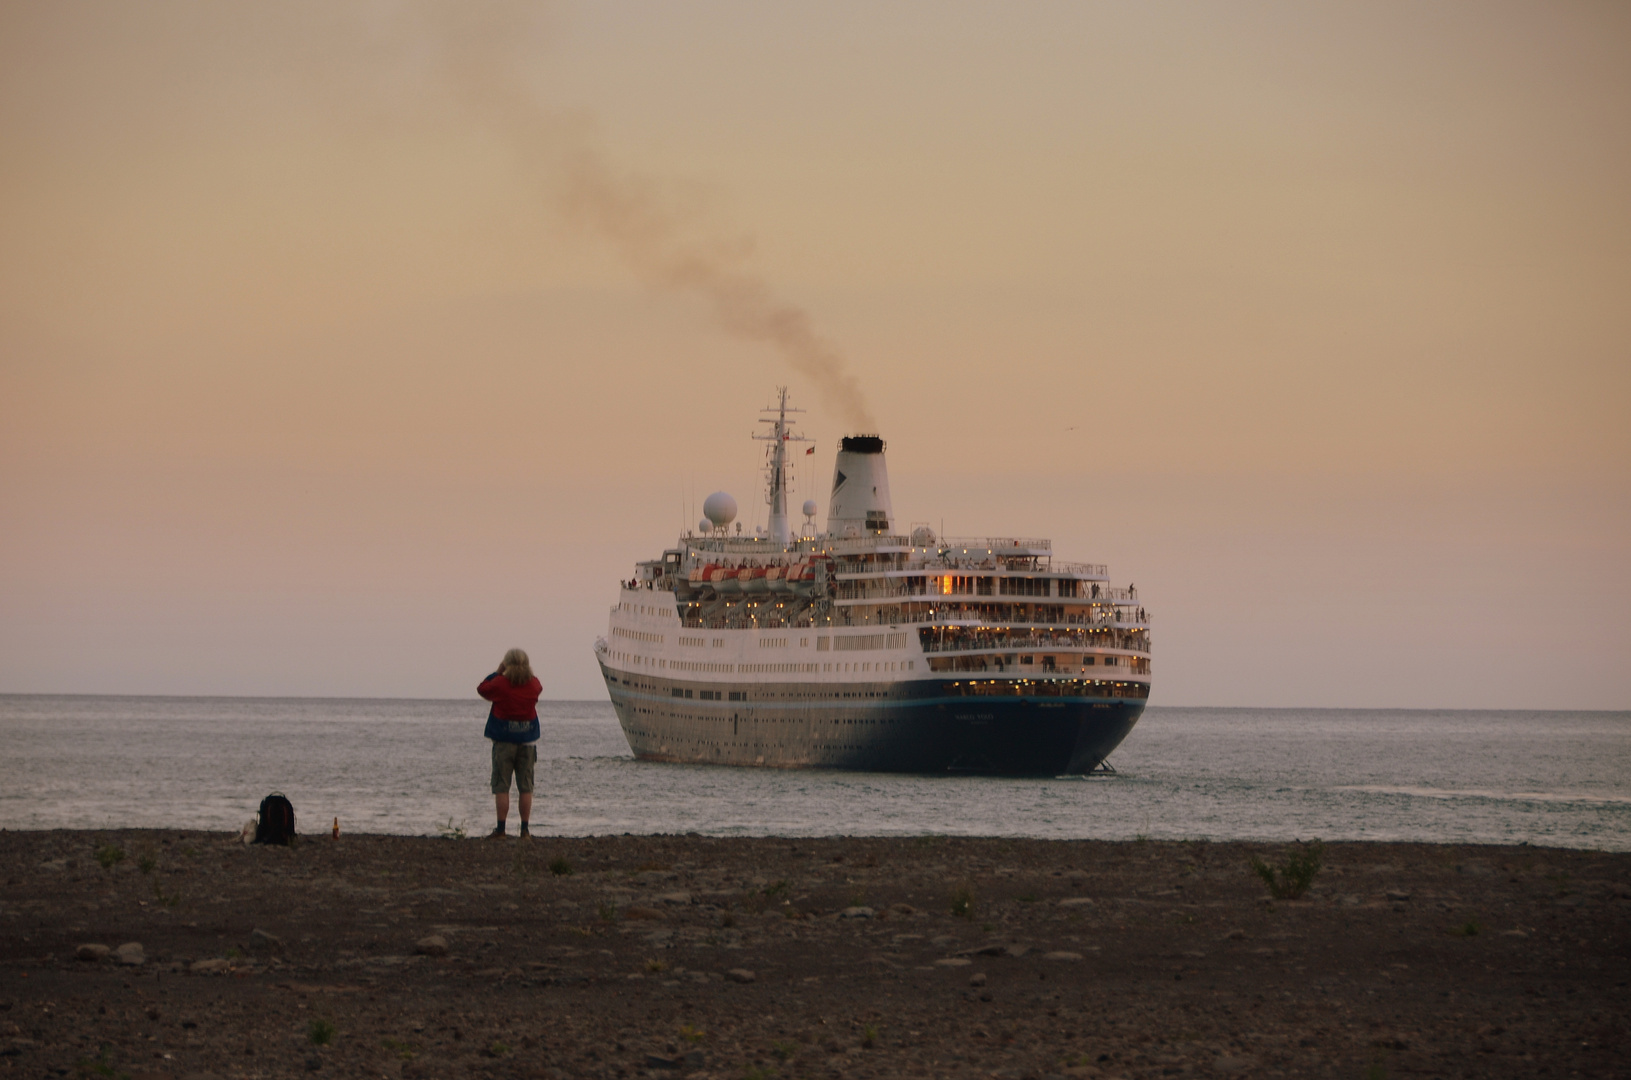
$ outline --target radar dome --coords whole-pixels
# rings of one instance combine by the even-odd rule
[[[705,516],[714,526],[723,528],[731,523],[736,517],[738,510],[736,500],[727,492],[715,492],[707,497],[703,507]]]
[[[814,517],[818,509],[818,505],[814,499],[804,501],[802,508],[803,514],[807,517]]]
[[[711,533],[713,525],[708,519],[705,518],[698,522],[698,530],[705,535]]]

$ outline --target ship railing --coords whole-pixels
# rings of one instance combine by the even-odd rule
[[[936,658],[930,661],[930,671],[992,672],[1009,676],[1063,676],[1068,678],[1086,675],[1092,678],[1107,680],[1123,679],[1150,674],[1150,661],[1146,658],[1121,658],[1129,663],[1110,665],[1101,672],[1097,665],[1072,665],[1052,666],[1030,663],[1023,664],[1002,662],[1001,657],[975,656]],[[1124,671],[1110,671],[1111,667],[1125,669]]]
[[[936,544],[936,549],[949,555],[1010,555],[1022,553],[1050,554],[1052,550],[1051,539],[1037,538],[994,537],[941,537]]]
[[[939,612],[932,616],[926,614],[896,613],[851,615],[843,608],[828,617],[805,612],[783,619],[764,613],[756,620],[741,616],[724,614],[703,616],[687,615],[681,619],[681,628],[704,630],[743,629],[820,629],[869,627],[930,626],[935,625],[958,626],[980,618],[977,614]],[[1063,620],[1050,620],[1045,625],[1113,632],[1128,635],[1127,640],[1147,629],[1147,624],[1136,624],[1106,620],[1093,621],[1067,618]],[[1107,646],[1148,651],[1147,639],[1143,645],[1120,644]],[[945,651],[951,651],[957,647],[948,644]],[[1032,646],[1015,644],[1015,648]],[[1087,643],[1103,646],[1103,642]]]
[[[864,560],[836,558],[831,567],[840,574],[922,573],[935,574],[947,572],[1053,574],[1082,572],[1051,566],[1047,556],[990,556],[983,554],[976,556],[944,556],[932,555],[907,558],[903,556],[886,560]],[[1087,567],[1087,576],[1107,577],[1106,567],[1088,564],[1071,564]]]
[[[944,641],[932,640],[922,643],[924,653],[978,652],[1024,650],[1107,648],[1146,653],[1150,652],[1150,644],[1147,635],[1112,630],[1108,635],[1083,633],[1078,635],[1038,634],[1020,635],[980,634]]]
[[[1037,600],[1073,601],[1106,604],[1135,604],[1137,599],[1134,591],[1095,584],[1076,593],[1042,594],[1010,593],[1002,590],[1002,578],[989,579],[993,587],[988,590],[982,587],[986,583],[976,578],[969,583],[973,588],[954,587],[948,592],[938,578],[934,583],[895,579],[871,579],[860,581],[839,581],[835,598],[842,600],[923,596],[974,597],[1020,597]]]
[[[921,569],[930,573],[940,570],[1000,572],[1009,571],[1036,573],[1051,573],[1050,559],[1047,555],[1037,556],[1032,555],[1022,556],[1002,554],[990,556],[982,552],[968,555],[953,554],[929,555],[913,560],[909,568],[915,571]]]
[[[963,538],[939,537],[930,545],[915,545],[910,536],[897,534],[878,534],[870,536],[827,538],[825,542],[828,550],[836,556],[851,552],[885,549],[896,550],[902,549],[931,550],[948,555],[1011,556],[1048,557],[1052,551],[1051,539],[1042,538],[994,537]]]
[[[1109,575],[1105,564],[1071,563],[1057,563],[1051,566],[1033,567],[1009,567],[987,560],[924,559],[901,564],[882,564],[873,562],[835,561],[832,568],[838,573],[876,575],[882,574],[939,576],[948,571],[966,571],[993,576],[1011,576],[1016,573],[1065,580],[1103,580]]]
[[[945,595],[936,593],[921,600],[907,597],[911,607],[920,607],[928,601],[939,601],[932,610],[906,610],[895,604],[881,604],[881,611],[869,611],[860,605],[837,608],[834,617],[849,620],[846,625],[949,623],[981,619],[992,620],[992,616],[976,611],[959,610],[961,605],[995,603],[1012,605],[1017,601],[1010,597],[964,594]],[[1124,611],[1118,608],[1095,616],[1088,614],[1062,614],[1057,618],[1029,620],[1056,625],[1134,629],[1151,626],[1152,618],[1146,611]],[[1059,607],[1061,598],[1034,598],[1033,606]],[[892,599],[888,597],[859,597],[862,602]]]
[[[868,536],[828,538],[818,541],[819,549],[836,558],[842,559],[845,554],[886,550],[893,553],[904,553],[910,551],[913,546],[910,537],[893,534],[879,534]]]
[[[1062,574],[1073,574],[1081,577],[1096,578],[1105,578],[1108,574],[1107,564],[1096,564],[1081,562],[1073,562],[1053,561],[1052,566],[1052,572]]]
[[[828,626],[826,620],[815,620],[809,616],[790,619],[762,618],[755,620],[743,618],[719,617],[687,618],[682,621],[681,628],[688,630],[739,630],[746,629],[769,630],[796,629],[820,629]]]
[[[977,612],[951,611],[943,609],[932,611],[905,611],[887,604],[879,611],[858,610],[851,608],[838,608],[834,610],[830,621],[831,625],[841,627],[958,624],[977,621],[988,623],[999,621]],[[1150,628],[1149,615],[1137,619],[1129,617],[1107,617],[1096,619],[1079,616],[1067,616],[1057,619],[1037,619],[1036,623],[1054,626],[1113,629],[1132,631]]]
[[[1050,594],[1032,594],[1006,591],[1005,582],[1037,580],[1033,578],[1015,578],[996,573],[980,578],[979,574],[941,574],[912,567],[907,572],[911,578],[886,578],[840,579],[837,592],[840,599],[855,599],[864,595],[1037,595],[1062,600],[1098,600],[1107,604],[1138,604],[1138,594],[1132,589],[1120,589],[1095,582],[1083,582],[1070,578],[1060,579],[1060,587],[1075,583],[1076,592],[1061,591]],[[944,578],[953,578],[953,592],[946,592]],[[842,571],[842,573],[869,573],[869,571]],[[968,582],[957,582],[956,578],[969,578]],[[924,581],[914,581],[921,573]]]
[[[866,581],[868,582],[840,582],[837,587],[836,599],[864,599],[932,595],[926,584],[913,584],[894,582]]]
[[[837,559],[831,563],[831,569],[837,574],[867,574],[898,573],[912,568],[906,561],[883,562]]]

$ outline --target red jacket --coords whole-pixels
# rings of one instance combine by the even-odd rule
[[[493,703],[491,714],[497,719],[509,721],[533,721],[537,719],[537,703],[541,695],[542,686],[540,680],[534,677],[521,686],[512,685],[507,678],[495,672],[482,681],[477,688],[477,694]]]

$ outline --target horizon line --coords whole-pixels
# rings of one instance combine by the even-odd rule
[[[475,697],[404,697],[360,695],[203,693],[157,693],[14,691],[0,691],[0,698],[85,698],[90,699],[123,698],[223,700],[349,701],[356,702],[430,702],[473,703],[483,701]],[[1381,706],[1353,705],[1213,705],[1181,704],[1147,705],[1145,709],[1289,710],[1320,711],[1427,712],[1566,712],[1631,713],[1631,707],[1509,707],[1401,705]],[[540,698],[539,704],[611,704],[610,698]]]

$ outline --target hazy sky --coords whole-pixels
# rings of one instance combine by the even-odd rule
[[[752,422],[778,384],[789,384],[819,445],[799,492],[823,499],[835,437],[868,421],[888,439],[897,515],[960,535],[1049,535],[1061,557],[1108,562],[1118,583],[1136,582],[1155,619],[1155,704],[1631,708],[1631,9],[1623,4],[565,4],[550,6],[14,2],[0,6],[0,691],[465,696],[510,644],[530,649],[550,697],[602,697],[591,650],[622,575],[672,541],[710,490],[727,489],[761,522]]]

